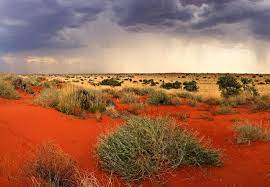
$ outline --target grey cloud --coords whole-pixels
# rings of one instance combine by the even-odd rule
[[[113,4],[113,8],[118,24],[125,27],[136,26],[138,31],[141,31],[138,28],[148,25],[158,28],[166,26],[177,32],[181,32],[185,34],[194,32],[203,35],[211,35],[214,33],[223,33],[226,31],[222,29],[222,25],[226,25],[226,27],[231,27],[233,28],[228,30],[233,30],[235,24],[243,24],[249,33],[253,33],[254,37],[270,39],[270,24],[266,24],[270,17],[270,2],[267,0],[147,0],[149,1],[141,0],[112,0]],[[235,33],[224,33],[232,36]]]
[[[75,1],[53,0],[3,0],[0,5],[0,52],[14,52],[24,50],[38,49],[44,47],[51,47],[55,45],[57,46],[52,39],[61,30],[65,28],[76,28],[88,21],[96,19],[97,15],[104,10],[105,6],[104,1],[96,0],[79,0]]]

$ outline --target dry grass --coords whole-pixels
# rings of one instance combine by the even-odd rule
[[[29,164],[30,175],[38,179],[42,179],[46,183],[50,183],[56,186],[67,187],[76,187],[78,182],[78,173],[79,173],[76,162],[68,155],[62,151],[60,147],[54,144],[50,143],[45,143],[38,146],[35,152],[32,160]]]
[[[0,96],[1,98],[10,99],[18,99],[19,97],[19,96],[14,87],[14,85],[13,87],[10,83],[3,80],[0,80]]]
[[[250,121],[240,121],[242,122],[235,123],[234,127],[235,137],[237,144],[250,144],[251,142],[262,141],[269,141],[270,139],[270,133],[269,129],[264,128],[263,126],[258,124],[249,122]]]

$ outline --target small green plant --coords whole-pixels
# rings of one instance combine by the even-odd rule
[[[111,79],[106,79],[102,80],[99,84],[101,85],[112,86],[112,87],[121,86],[122,84],[123,83],[118,80],[113,78],[109,78]]]
[[[185,90],[190,92],[194,92],[198,91],[199,87],[197,86],[197,82],[193,80],[194,81],[187,81],[183,83],[184,87]]]
[[[236,123],[234,127],[235,137],[236,135],[236,140],[237,144],[250,144],[251,142],[260,141],[269,141],[270,139],[270,133],[268,129],[263,128],[263,127],[256,124],[253,124],[248,121],[245,122],[237,123]]]
[[[203,144],[189,132],[177,125],[172,121],[166,118],[161,118],[153,119],[145,117],[134,117],[128,119],[125,125],[123,125],[117,129],[114,133],[104,136],[100,139],[97,151],[101,168],[109,172],[119,175],[128,182],[135,181],[139,181],[143,179],[159,176],[164,172],[178,168],[180,166],[190,165],[199,166],[221,166],[221,159],[219,151],[211,148]]]
[[[242,85],[238,82],[236,78],[230,75],[220,76],[217,82],[217,83],[219,87],[219,91],[220,90],[223,97],[227,98],[232,96],[236,96],[240,94],[241,92]]]
[[[10,99],[18,99],[19,97],[19,96],[15,89],[13,85],[10,84],[10,83],[3,80],[0,80],[0,96],[1,98]]]

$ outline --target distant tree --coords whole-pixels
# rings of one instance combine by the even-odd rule
[[[234,76],[233,76],[230,75],[220,76],[217,82],[218,86],[219,86],[219,90],[221,91],[222,96],[227,98],[232,96],[236,96],[240,94],[241,92],[242,85],[240,84]]]

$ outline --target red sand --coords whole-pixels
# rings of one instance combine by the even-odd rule
[[[219,168],[181,168],[166,177],[168,180],[165,186],[190,186],[194,187],[201,186],[214,187],[218,186],[245,187],[259,187],[270,186],[270,143],[257,143],[247,146],[237,146],[233,141],[232,120],[237,119],[249,119],[253,121],[261,121],[268,123],[270,119],[270,113],[265,112],[257,113],[252,113],[244,108],[237,109],[238,113],[233,115],[223,115],[213,116],[211,112],[214,109],[203,105],[195,108],[186,105],[182,105],[177,107],[171,106],[148,107],[143,113],[154,116],[159,115],[173,115],[177,113],[186,113],[190,115],[190,119],[183,124],[189,128],[198,131],[200,135],[212,140],[213,146],[222,150],[224,157],[224,166]],[[0,158],[10,156],[10,158],[16,158],[13,163],[19,168],[23,167],[22,159],[25,153],[30,150],[35,145],[47,141],[52,141],[59,145],[76,160],[82,168],[104,175],[97,167],[94,151],[99,135],[110,129],[114,128],[122,122],[118,119],[114,119],[104,116],[100,122],[93,118],[84,120],[80,119],[60,113],[54,110],[32,105],[31,103],[32,97],[24,95],[22,99],[15,101],[0,99]],[[0,176],[0,186],[14,186],[14,184],[8,183],[4,176]],[[210,121],[201,116],[209,116],[214,119]],[[18,185],[22,187],[28,185]]]

